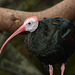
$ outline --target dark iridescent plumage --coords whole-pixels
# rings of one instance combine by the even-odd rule
[[[39,22],[39,26],[36,31],[32,32],[34,33],[30,33],[26,36],[25,43],[25,44],[28,50],[37,56],[41,61],[44,65],[44,66],[48,66],[50,64],[54,65],[54,64],[58,63],[62,63],[66,62],[67,58],[75,51],[75,45],[74,47],[75,43],[75,28],[73,24],[69,20],[60,18],[47,18],[43,19],[43,20]]]

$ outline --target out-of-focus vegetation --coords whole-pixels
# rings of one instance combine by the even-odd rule
[[[30,63],[27,59],[27,58],[22,55],[14,46],[9,43],[4,49],[1,55],[0,56],[0,75],[6,75],[4,74],[9,75],[13,75],[11,74],[20,75],[42,75],[42,73],[41,72],[36,69],[38,68],[34,68],[36,67]],[[3,43],[6,39],[8,35],[9,34],[4,32],[1,34],[0,32],[0,43]],[[21,50],[22,50],[22,49],[21,48]],[[35,71],[34,72],[34,70],[35,70]]]
[[[17,75],[47,75],[47,74],[41,65],[39,60],[27,50],[26,49],[24,45],[24,41],[25,35],[19,35],[17,36],[11,40],[9,44],[7,45],[6,46],[3,51],[1,55],[0,56],[0,75],[14,75],[12,74]],[[57,3],[61,1],[62,0],[0,0],[0,7],[8,8],[17,10],[28,11],[40,11],[50,7]],[[66,67],[66,74],[69,75],[75,75],[75,69],[74,71],[75,67],[75,62],[73,57],[75,57],[75,55],[74,53],[68,61],[68,63]],[[0,47],[1,45],[9,35],[7,34],[9,33],[3,33],[5,32],[1,33],[0,34]],[[60,75],[60,71],[58,67],[58,65],[55,72],[56,75]]]
[[[28,11],[38,11],[48,8],[53,5],[61,1],[62,0],[55,0],[57,1],[53,0],[0,0],[0,6],[2,7],[14,9]]]

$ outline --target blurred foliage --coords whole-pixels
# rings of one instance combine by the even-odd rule
[[[42,0],[44,1],[40,0],[0,0],[0,6],[2,7],[14,9],[28,11],[38,11],[48,8],[53,5],[61,1],[62,0],[55,0],[57,1],[53,0]]]
[[[0,74],[1,75],[1,74],[4,75],[5,72],[7,74],[5,75],[10,75],[8,74],[12,75],[14,73],[16,75],[43,75],[37,68],[28,61],[26,57],[23,56],[20,52],[16,50],[17,49],[13,47],[13,44],[12,46],[9,42],[8,45],[5,47],[0,55],[0,67],[1,71],[0,69]],[[8,36],[8,35],[9,34],[4,32],[2,35],[0,32],[0,42],[1,44],[5,41]],[[1,45],[0,44],[0,46],[1,46]],[[23,48],[23,50],[24,50],[24,49]],[[35,70],[35,71],[34,72],[34,70]]]

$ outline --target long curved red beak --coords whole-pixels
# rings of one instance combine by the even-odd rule
[[[26,31],[25,28],[25,26],[23,25],[15,31],[5,42],[2,46],[0,50],[0,54],[1,53],[6,44],[15,36],[22,32]]]

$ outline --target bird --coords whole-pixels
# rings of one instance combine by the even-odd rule
[[[55,64],[62,64],[61,69],[61,75],[65,74],[64,73],[65,68],[65,64],[68,58],[73,54],[75,50],[75,45],[74,47],[75,43],[75,27],[74,25],[70,20],[61,18],[60,17],[57,17],[53,18],[44,18],[43,20],[39,21],[39,24],[37,30],[32,33],[27,34],[25,38],[25,45],[28,50],[33,54],[38,57],[41,62],[43,65],[48,71],[49,68],[50,75],[53,75],[53,69],[55,66]]]
[[[71,21],[69,21],[69,20],[57,17],[58,18],[45,18],[41,21],[38,21],[38,18],[36,16],[32,16],[28,18],[27,18],[24,22],[22,26],[15,31],[5,42],[2,46],[0,50],[0,54],[1,53],[6,44],[14,37],[20,33],[25,32],[23,31],[28,31],[31,33],[27,34],[27,35],[25,39],[25,45],[28,50],[33,54],[39,58],[39,59],[45,67],[49,67],[49,69],[50,75],[53,75],[53,66],[51,65],[55,65],[57,63],[65,63],[67,59],[74,51],[75,47],[74,48],[75,41],[75,37],[73,35],[75,34],[74,29],[75,31],[75,28]],[[65,64],[62,64],[61,69],[61,75],[65,74],[64,73],[65,68]]]

